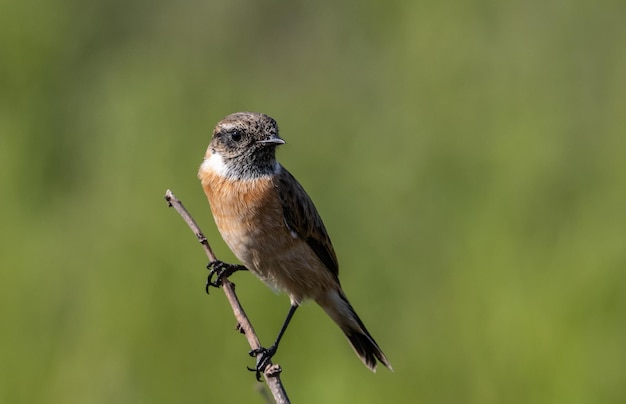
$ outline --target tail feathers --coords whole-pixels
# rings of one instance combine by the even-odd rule
[[[340,291],[333,292],[323,300],[318,300],[318,302],[335,322],[336,322],[345,334],[354,350],[357,355],[369,369],[375,373],[378,361],[390,370],[394,370],[386,357],[378,345],[368,331],[343,293]]]
[[[365,333],[350,331],[346,331],[345,333],[355,352],[367,367],[375,373],[377,365],[377,360],[381,362],[386,367],[391,370],[393,370],[391,365],[382,351],[370,335],[364,329]]]

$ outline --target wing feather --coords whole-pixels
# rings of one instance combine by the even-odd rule
[[[338,263],[335,252],[322,220],[312,201],[301,185],[282,165],[278,178],[279,182],[278,186],[283,212],[285,223],[290,231],[306,242],[329,271],[337,278],[338,276]]]

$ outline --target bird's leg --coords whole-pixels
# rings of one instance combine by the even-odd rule
[[[245,266],[241,265],[224,263],[224,262],[217,260],[208,263],[207,268],[210,271],[207,280],[205,289],[207,294],[209,293],[209,286],[220,287],[222,283],[222,279],[227,278],[235,272],[237,271],[248,270]],[[213,280],[213,276],[217,276],[215,280]]]
[[[260,357],[257,357],[256,365],[254,369],[248,367],[248,370],[256,372],[256,377],[258,381],[261,381],[261,373],[263,373],[269,364],[270,359],[274,356],[277,351],[279,343],[291,320],[296,310],[300,306],[292,303],[292,304],[274,343],[268,348],[261,347],[250,351],[248,355],[255,357],[260,354]]]

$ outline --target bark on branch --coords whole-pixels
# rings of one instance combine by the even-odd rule
[[[235,293],[235,285],[227,279],[222,279],[222,288],[232,308],[235,317],[238,323],[238,327],[247,339],[251,349],[257,349],[261,347],[260,342],[248,318]],[[180,200],[168,189],[166,192],[165,197],[169,207],[173,207],[181,216],[193,232],[205,251],[210,263],[217,260],[207,240],[194,220],[185,208]],[[264,372],[264,378],[277,404],[290,403],[280,378],[281,368],[278,364],[272,364],[271,362]]]

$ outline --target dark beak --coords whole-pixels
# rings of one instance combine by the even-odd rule
[[[268,139],[262,140],[260,140],[256,142],[257,144],[270,145],[280,145],[285,144],[285,141],[281,138],[277,136],[273,136]]]

